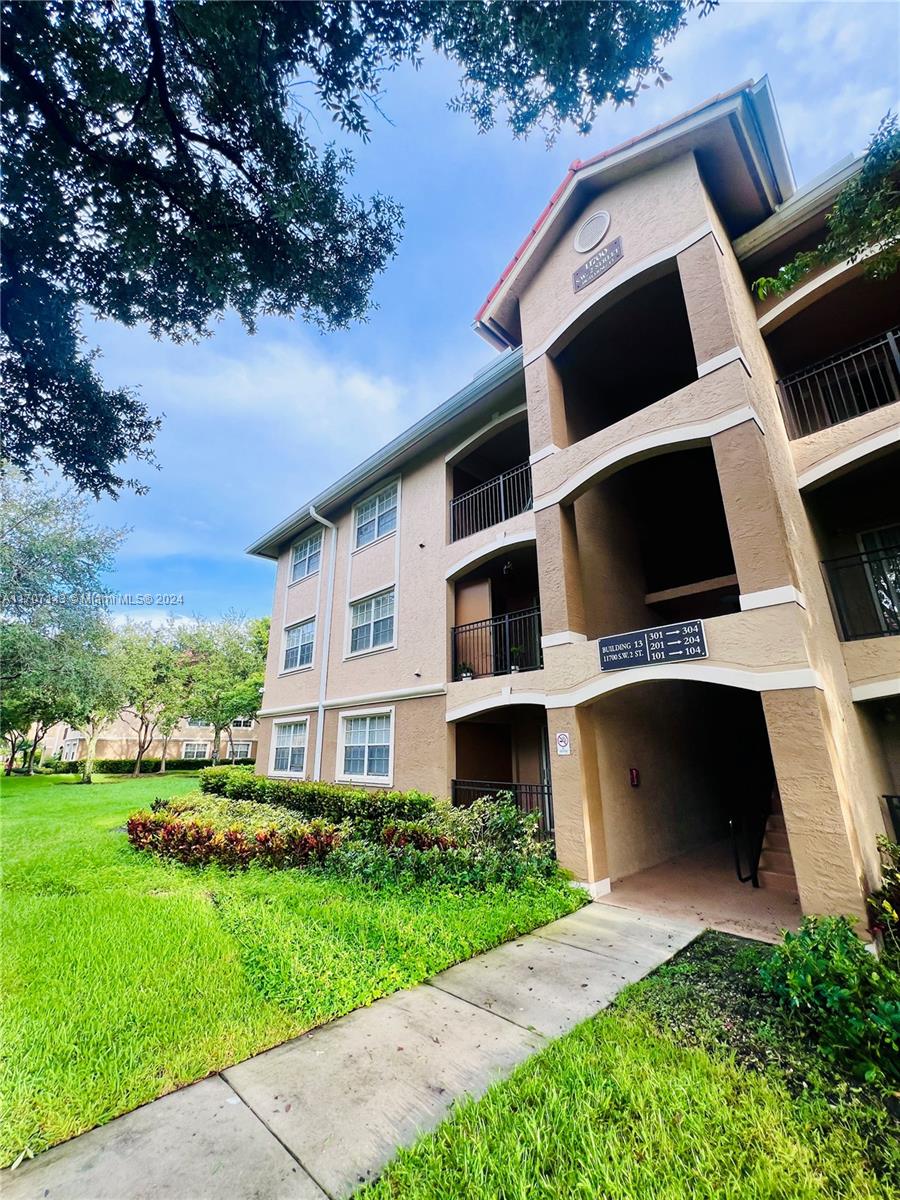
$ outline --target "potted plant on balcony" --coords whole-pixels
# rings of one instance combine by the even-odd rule
[[[509,651],[510,657],[510,670],[515,673],[520,670],[519,662],[520,656],[525,652],[525,647],[519,646],[511,646]]]
[[[463,662],[458,665],[457,673],[459,680],[470,680],[474,678],[474,668],[470,663]]]

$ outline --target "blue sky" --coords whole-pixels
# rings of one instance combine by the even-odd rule
[[[398,256],[375,285],[377,308],[367,323],[327,336],[291,320],[265,320],[253,337],[228,315],[199,346],[156,342],[145,332],[89,322],[84,332],[104,353],[99,367],[110,385],[139,385],[151,408],[165,417],[156,447],[160,470],[137,468],[151,492],[97,504],[98,520],[132,529],[108,584],[114,591],[184,594],[176,615],[215,615],[229,609],[257,616],[270,611],[275,566],[243,554],[251,540],[465,383],[494,352],[470,330],[474,312],[574,158],[590,156],[748,78],[770,77],[799,184],[811,178],[849,151],[858,151],[900,92],[900,4],[881,2],[761,3],[726,0],[710,18],[692,21],[666,53],[665,66],[674,79],[664,89],[647,91],[633,108],[604,110],[587,139],[566,130],[550,151],[540,135],[516,143],[502,123],[480,137],[467,117],[447,111],[458,73],[435,57],[389,77],[381,106],[391,123],[376,116],[370,144],[352,144],[358,161],[353,190],[364,196],[380,190],[396,197],[405,208],[406,231]],[[162,615],[152,606],[127,611],[135,619]]]

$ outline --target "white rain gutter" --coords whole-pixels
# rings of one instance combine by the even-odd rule
[[[324,733],[324,719],[330,651],[334,585],[337,556],[337,525],[319,514],[311,503],[308,509],[309,515],[314,521],[331,530],[330,550],[325,602],[325,618],[322,641],[319,695],[317,710],[316,733],[313,774],[315,780],[321,779],[321,767]]]

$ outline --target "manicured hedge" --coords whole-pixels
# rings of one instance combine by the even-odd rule
[[[388,822],[417,821],[435,809],[436,802],[433,796],[414,791],[381,791],[319,781],[299,781],[277,780],[255,775],[242,767],[219,766],[201,771],[200,786],[203,791],[239,800],[254,800],[291,809],[307,819],[321,818],[338,823],[348,818],[358,825],[369,825],[379,831]]]
[[[130,774],[134,768],[134,759],[101,759],[95,759],[93,770],[99,774]],[[212,759],[207,758],[201,759],[166,758],[166,772],[175,771],[194,771],[206,768],[217,769],[212,767]],[[50,770],[54,773],[79,773],[82,768],[82,761],[78,760],[65,762],[48,759],[43,765],[43,769]],[[144,758],[141,763],[140,774],[159,772],[160,758]],[[252,759],[244,759],[240,761],[251,767],[256,761]]]
[[[135,848],[195,866],[215,862],[230,868],[247,868],[253,861],[274,868],[301,867],[313,862],[321,863],[341,840],[341,832],[334,826],[322,821],[315,821],[283,829],[264,826],[253,832],[238,827],[219,829],[205,821],[179,817],[163,811],[134,813],[127,821],[128,838]]]

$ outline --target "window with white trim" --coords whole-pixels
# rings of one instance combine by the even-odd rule
[[[273,766],[273,771],[283,773],[302,774],[304,769],[308,722],[304,720],[299,722],[284,722],[275,725],[275,744]]]
[[[315,617],[285,629],[285,634],[283,670],[290,670],[312,664],[315,629]]]
[[[75,761],[78,749],[78,739],[70,739],[63,742],[60,756],[62,760],[68,762]]]
[[[395,530],[397,525],[398,483],[395,481],[376,494],[363,501],[355,509],[355,547],[360,548]]]
[[[345,717],[343,723],[343,772],[345,776],[362,779],[386,779],[390,777],[391,761],[391,732],[392,716],[390,712],[356,717]]]
[[[351,604],[351,630],[350,653],[356,653],[392,644],[394,637],[394,587],[387,590]]]
[[[209,727],[209,722],[203,719],[196,718],[192,718],[187,721],[188,726],[195,727]]]
[[[292,549],[291,562],[291,582],[295,582],[317,572],[320,566],[322,537],[321,530],[298,542]]]
[[[251,746],[251,742],[247,741],[236,741],[232,743],[233,759],[245,759],[250,757]]]
[[[251,728],[253,724],[253,718],[239,717],[232,721],[232,728]]]
[[[203,759],[208,757],[208,743],[200,742],[185,742],[183,746],[183,759]]]

